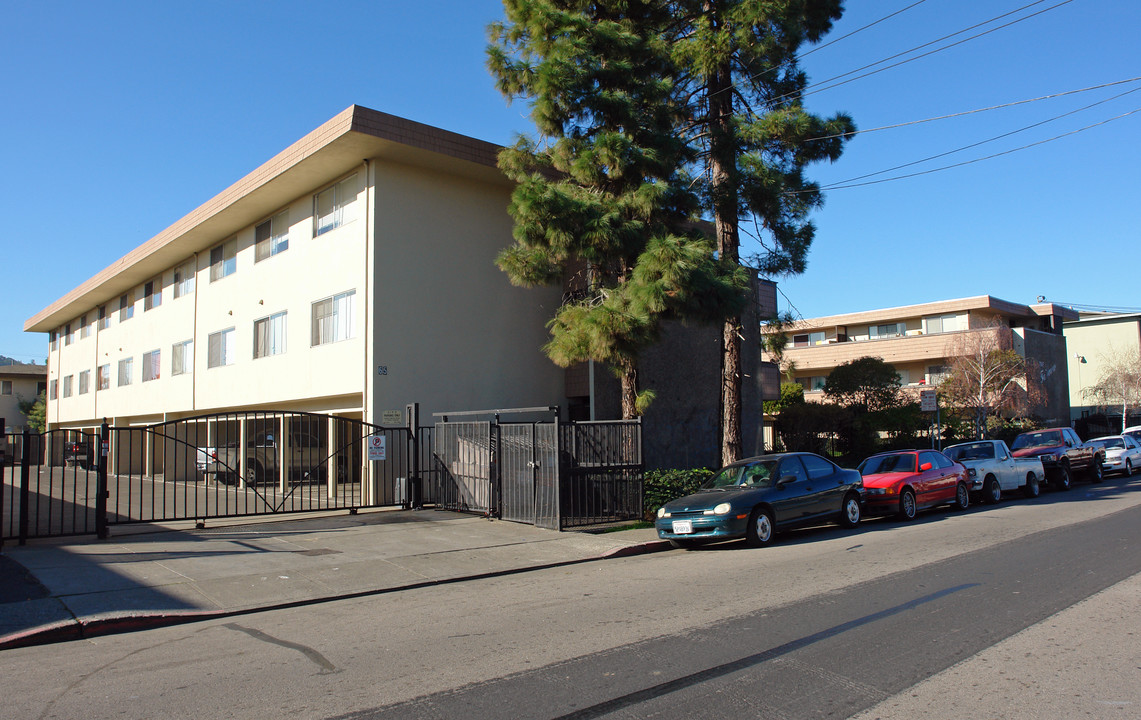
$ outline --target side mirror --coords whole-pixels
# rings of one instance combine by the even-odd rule
[[[786,474],[788,475],[781,476],[778,480],[778,486],[783,486],[790,483],[797,481],[797,476],[792,474]]]
[[[934,466],[929,462],[925,462],[920,465],[919,468],[920,471],[923,472],[930,470]]]

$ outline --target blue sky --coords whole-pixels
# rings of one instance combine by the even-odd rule
[[[172,223],[341,110],[359,104],[500,144],[530,129],[525,103],[506,104],[484,67],[485,25],[503,14],[497,0],[421,0],[415,3],[345,1],[331,5],[294,2],[71,2],[5,3],[0,10],[0,59],[6,112],[0,114],[0,204],[9,223],[4,246],[0,353],[25,361],[44,360],[47,336],[22,332],[25,320]],[[984,294],[1027,304],[1040,295],[1057,302],[1126,308],[1141,308],[1138,287],[1141,167],[1141,112],[1055,141],[973,164],[902,180],[830,191],[815,218],[819,231],[804,276],[778,279],[782,306],[806,317]],[[1039,15],[918,60],[808,96],[809,107],[821,114],[845,111],[865,130],[1141,77],[1141,3],[1112,0],[1072,0]],[[971,160],[1061,135],[1141,108],[1141,91],[1108,100],[1141,84],[1133,83],[1020,106],[857,136],[837,163],[809,170],[825,186],[902,165],[1044,122],[1039,127],[870,180]],[[924,0],[910,9],[804,57],[804,67],[817,83],[1029,5],[1033,0]],[[852,1],[828,42],[914,4],[915,0]],[[1063,2],[1049,0],[928,48],[923,53]],[[1050,119],[1100,101],[1104,103],[1056,120]]]

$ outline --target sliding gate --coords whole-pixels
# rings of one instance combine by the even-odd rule
[[[531,422],[499,422],[499,414],[553,411],[547,408],[439,414],[434,432],[434,454],[438,469],[440,506],[450,509],[481,514],[557,530],[638,519],[642,516],[643,471],[640,421],[618,421],[562,423],[558,420]],[[495,420],[459,421],[448,419],[459,416],[495,414]]]
[[[0,435],[0,541],[84,534],[106,535],[107,525],[266,515],[436,503],[437,483],[431,458],[431,428],[420,428],[414,437],[408,427],[383,427],[347,417],[300,412],[262,411],[204,415],[151,425],[114,427],[106,425],[88,430],[55,430],[40,434]]]

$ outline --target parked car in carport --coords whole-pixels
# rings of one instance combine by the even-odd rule
[[[1141,444],[1131,436],[1123,434],[1119,435],[1094,438],[1086,442],[1087,446],[1100,450],[1103,454],[1102,467],[1103,473],[1120,473],[1127,477],[1132,476],[1137,469],[1141,467]]]
[[[947,504],[961,510],[969,506],[969,479],[966,469],[960,464],[952,461],[941,452],[933,450],[906,450],[881,453],[865,459],[858,468],[862,478],[865,511],[869,515],[897,515],[904,520],[913,520],[921,509]]]
[[[770,545],[777,531],[794,527],[836,522],[845,527],[856,527],[861,519],[860,476],[856,471],[839,467],[827,459],[811,453],[785,453],[751,458],[723,467],[694,494],[670,501],[658,510],[655,525],[660,538],[669,540],[679,547],[701,542],[743,538],[751,545],[762,546]]]

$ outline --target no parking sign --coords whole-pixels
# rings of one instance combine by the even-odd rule
[[[381,434],[369,435],[368,442],[368,461],[374,461],[378,460],[382,461],[386,460],[386,436]]]

